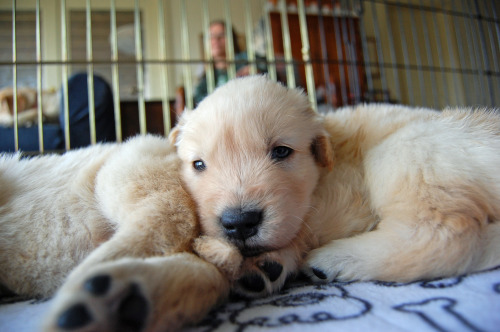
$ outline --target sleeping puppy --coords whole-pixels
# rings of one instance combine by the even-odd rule
[[[158,137],[140,136],[121,144],[97,145],[56,155],[23,158],[18,154],[0,156],[0,297],[14,294],[26,298],[34,297],[43,298],[55,295],[44,327],[44,331],[154,331],[175,330],[187,323],[194,323],[225,298],[240,266],[242,258],[234,247],[225,241],[201,236],[194,203],[182,185],[179,174],[179,160],[168,140]]]
[[[362,106],[322,116],[314,113],[302,92],[288,89],[261,76],[233,80],[206,98],[195,111],[186,111],[169,139],[177,145],[177,155],[167,140],[148,136],[135,138],[123,144],[98,145],[57,155],[20,160],[19,155],[0,157],[0,285],[0,297],[6,289],[23,296],[50,296],[58,289],[47,317],[45,331],[159,331],[179,329],[183,324],[194,323],[226,297],[230,289],[253,298],[278,291],[288,276],[302,269],[315,281],[366,279],[404,281],[465,273],[500,264],[500,179],[497,170],[500,163],[500,118],[494,111],[450,110],[441,112],[384,105]]]
[[[38,100],[37,90],[30,88],[17,88],[17,119],[18,125],[27,126],[34,124],[38,121],[38,106],[41,101],[42,116],[48,120],[56,120],[59,114],[59,93],[55,91],[45,90],[41,91],[42,101]],[[5,88],[0,91],[0,125],[7,126],[13,126],[14,122],[14,92],[12,88]]]
[[[235,287],[250,296],[264,295],[278,290],[288,276],[301,269],[316,282],[374,279],[401,282],[420,279],[450,276],[488,268],[500,264],[500,115],[493,110],[449,109],[441,111],[386,105],[364,105],[343,109],[321,116],[312,110],[306,98],[300,91],[288,89],[262,76],[235,79],[217,90],[202,102],[195,111],[186,112],[171,135],[183,164],[182,176],[197,205],[202,229],[205,234],[231,241],[246,258],[243,264],[243,276]]]

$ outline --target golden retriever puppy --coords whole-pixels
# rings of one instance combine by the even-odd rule
[[[32,88],[17,88],[17,119],[18,125],[31,125],[38,122],[38,105],[41,103],[42,114],[45,119],[52,120],[52,121],[58,118],[59,112],[59,95],[58,91],[44,90],[41,93],[42,99],[38,100],[37,90]],[[5,88],[0,91],[0,125],[7,126],[13,126],[15,120],[14,117],[14,92],[12,88]]]
[[[449,276],[483,269],[500,264],[500,115],[493,110],[449,109],[441,111],[386,105],[367,105],[343,109],[322,116],[313,111],[302,92],[288,89],[262,76],[235,79],[214,92],[193,111],[186,111],[172,135],[183,163],[183,178],[197,205],[203,233],[232,241],[246,258],[243,267],[243,276],[236,286],[239,291],[251,295],[261,295],[275,291],[282,286],[287,276],[300,268],[315,281],[370,279],[403,281]]]
[[[21,159],[19,155],[0,155],[0,296],[15,294],[26,297],[49,297],[62,285],[57,292],[45,326],[45,331],[155,331],[174,330],[186,323],[194,323],[228,294],[230,283],[241,263],[241,257],[235,248],[223,241],[200,236],[194,204],[182,185],[179,174],[179,160],[167,139],[146,136],[135,138],[123,144],[98,145],[57,155]],[[214,264],[200,258],[205,254]]]

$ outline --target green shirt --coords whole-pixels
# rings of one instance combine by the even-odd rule
[[[195,88],[194,95],[194,102],[195,106],[199,104],[203,98],[207,96],[208,92],[206,73],[204,73],[200,78],[198,83]],[[216,88],[228,82],[229,78],[228,77],[227,69],[214,69],[214,73],[215,85]],[[235,55],[235,63],[236,71],[249,64],[248,59],[246,52]],[[264,58],[256,57],[257,72],[262,73],[267,72],[267,65]]]

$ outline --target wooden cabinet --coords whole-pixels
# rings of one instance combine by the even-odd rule
[[[123,138],[124,140],[140,133],[139,120],[139,109],[137,101],[123,101],[120,103],[121,113],[121,125]],[[160,135],[164,135],[163,109],[161,101],[145,101],[146,119],[146,128],[148,133]],[[171,125],[174,126],[176,122],[176,115],[173,108],[173,100],[170,103],[170,113]]]
[[[307,24],[310,47],[310,57],[313,69],[315,84],[319,102],[328,102],[334,106],[338,106],[356,103],[362,101],[366,89],[365,70],[363,64],[363,54],[359,28],[359,18],[350,16],[338,16],[326,15],[322,16],[307,14]],[[302,44],[300,30],[299,18],[297,13],[288,13],[289,31],[293,58],[298,64],[298,70],[301,86],[306,86],[305,68],[302,55]],[[279,56],[284,54],[281,14],[277,12],[270,12],[270,20],[275,54]]]

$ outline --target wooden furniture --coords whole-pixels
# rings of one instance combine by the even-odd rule
[[[307,24],[310,48],[310,57],[313,69],[315,86],[319,97],[323,94],[327,100],[334,106],[338,106],[362,101],[366,89],[365,70],[363,64],[363,54],[359,28],[359,18],[351,16],[340,16],[307,14]],[[298,13],[288,13],[288,21],[293,59],[297,62],[300,81],[305,88],[306,85],[305,68],[302,55],[302,45]],[[281,13],[270,11],[270,19],[275,55],[284,55]]]
[[[136,101],[120,101],[121,113],[121,123],[123,140],[140,133],[139,121],[138,102]],[[162,101],[145,101],[146,115],[146,128],[148,133],[164,135],[164,126],[162,106]],[[171,126],[174,126],[177,118],[174,109],[174,102],[170,100],[170,108]]]

